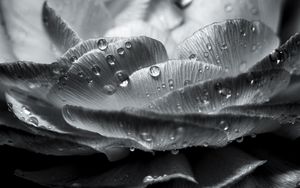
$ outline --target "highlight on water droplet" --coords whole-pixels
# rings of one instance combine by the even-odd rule
[[[153,67],[152,65],[149,69],[149,73],[151,77],[156,78],[159,76],[160,76],[161,71],[159,67],[155,65]]]
[[[119,48],[118,47],[117,52],[120,56],[122,56],[126,53],[125,52],[124,48]]]

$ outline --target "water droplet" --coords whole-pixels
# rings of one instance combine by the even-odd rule
[[[152,141],[152,137],[149,133],[145,132],[143,132],[142,134],[141,132],[141,136],[142,140],[143,140],[147,142],[151,142]]]
[[[94,81],[90,78],[86,78],[86,82],[87,81],[89,87],[92,87]]]
[[[115,93],[116,91],[116,87],[112,85],[108,84],[109,85],[106,85],[103,87],[104,91],[107,95],[111,95]]]
[[[106,50],[108,46],[108,42],[104,39],[99,39],[97,43],[99,49],[102,51]]]
[[[174,150],[171,150],[171,154],[175,155],[179,154],[179,150],[175,149],[172,149]]]
[[[256,31],[256,27],[254,25],[251,27],[251,31],[254,32]]]
[[[223,130],[226,131],[229,129],[228,123],[226,121],[222,120],[221,120],[219,124],[222,128],[223,126]]]
[[[101,69],[100,68],[98,65],[93,65],[91,71],[92,69],[93,74],[97,76],[100,76]]]
[[[209,43],[207,43],[206,46],[208,50],[212,50],[212,45]]]
[[[149,73],[152,77],[157,78],[160,74],[161,72],[159,67],[157,66],[151,66],[149,69]]]
[[[166,84],[162,83],[162,88],[165,89],[166,88]]]
[[[130,49],[132,46],[131,42],[127,41],[129,42],[125,42],[125,47],[128,49]]]
[[[30,109],[26,106],[22,106],[22,109],[23,113],[27,114],[25,115],[30,115],[31,113]]]
[[[204,52],[203,54],[205,58],[208,58],[209,57],[209,53],[208,52]]]
[[[126,53],[125,52],[124,48],[119,48],[118,47],[117,52],[120,56],[122,56]]]
[[[227,12],[231,12],[232,10],[233,9],[231,4],[226,4],[224,7],[225,11]]]
[[[132,153],[133,151],[134,153],[135,149],[134,147],[130,147],[129,149]]]
[[[127,80],[129,80],[129,76],[125,71],[119,70],[121,71],[117,71],[115,74],[115,78],[116,77],[119,83],[121,83]]]
[[[74,62],[78,59],[76,56],[73,56],[69,58],[69,61],[73,63]]]
[[[286,57],[285,53],[284,52],[279,50],[276,50],[271,54],[269,56],[270,61],[277,63],[275,64],[280,64],[280,63],[285,61]]]
[[[37,118],[33,116],[29,117],[27,121],[28,121],[29,124],[33,124],[32,125],[37,127],[39,124],[39,122]]]
[[[81,78],[85,77],[84,76],[84,74],[81,70],[80,73],[79,71],[77,75]]]
[[[146,183],[150,183],[154,181],[155,180],[152,176],[148,175],[149,176],[144,177],[143,182]]]
[[[190,60],[196,60],[197,58],[196,54],[191,54],[189,57]]]
[[[237,139],[236,140],[237,143],[242,143],[244,139],[245,138],[241,137]]]
[[[173,90],[174,88],[174,83],[173,79],[169,79],[168,82],[170,90]]]
[[[228,47],[226,43],[223,43],[223,45],[222,43],[220,47],[223,51],[224,50],[228,49]]]
[[[240,33],[242,37],[246,37],[247,35],[245,31],[243,30],[241,30]]]
[[[215,86],[219,94],[226,97],[226,99],[230,98],[232,96],[232,92],[231,89],[224,87],[223,87],[221,83],[216,83],[216,86]]]
[[[127,87],[129,84],[129,80],[126,80],[120,83],[120,87]]]
[[[106,61],[110,66],[114,66],[116,64],[116,60],[114,56],[113,55],[109,55],[107,56],[106,57]]]
[[[208,147],[208,143],[206,142],[204,142],[203,145],[203,147]]]

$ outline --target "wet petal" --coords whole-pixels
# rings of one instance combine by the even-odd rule
[[[5,62],[11,61],[15,61],[16,59],[14,54],[13,53],[11,44],[9,43],[8,36],[5,29],[3,22],[2,16],[0,13],[0,39],[1,43],[0,44],[0,52],[1,50],[0,59],[0,63]],[[0,7],[1,9],[1,5],[0,3]]]
[[[190,181],[194,181],[192,172],[186,158],[182,155],[170,155],[166,154],[166,155],[157,156],[150,158],[126,161],[109,170],[105,170],[100,166],[94,170],[95,164],[92,166],[84,166],[76,164],[68,165],[32,172],[17,171],[17,176],[18,176],[45,186],[83,187],[145,187],[150,184],[167,181],[174,178],[185,179]]]
[[[101,47],[102,49],[92,51],[79,58],[72,66],[65,76],[61,79],[59,83],[53,87],[48,97],[58,105],[62,106],[65,104],[71,104],[94,108],[99,108],[100,102],[107,99],[112,102],[109,106],[101,107],[102,108],[116,108],[113,98],[114,98],[113,94],[120,83],[126,80],[130,74],[140,68],[141,68],[164,61],[168,58],[164,46],[159,41],[146,37],[134,37],[108,44],[100,39],[101,43],[105,43],[107,45]]]
[[[190,146],[224,146],[227,142],[227,136],[223,130],[215,127],[203,126],[190,123],[182,122],[171,119],[160,119],[156,117],[141,116],[124,112],[110,112],[85,109],[78,107],[66,106],[63,111],[63,116],[68,123],[76,128],[83,129],[108,137],[133,140],[149,150],[169,150],[183,148]]]
[[[49,6],[55,10],[59,16],[61,16],[78,34],[82,39],[87,40],[85,39],[95,38],[103,35],[107,29],[111,27],[114,23],[109,13],[103,3],[103,1],[93,0],[86,1],[84,0],[67,0],[63,1],[57,0],[48,0]]]
[[[186,86],[216,78],[220,77],[226,74],[220,67],[202,62],[191,60],[171,60],[141,69],[135,72],[129,76],[128,83],[125,87],[118,88],[114,95],[116,101],[119,105],[119,109],[128,106],[135,107],[139,107],[147,105],[151,101],[158,98],[171,91],[182,88]],[[108,106],[105,101],[101,101],[103,105],[101,106]]]
[[[296,74],[300,74],[300,35],[298,32],[282,45],[274,51],[274,52],[267,56],[258,63],[253,67],[251,69],[252,71],[259,70],[263,70],[272,68],[279,69],[283,68],[288,71]]]
[[[110,112],[85,109],[78,107],[66,106],[63,111],[64,117],[69,124],[77,128],[86,130],[100,134],[107,137],[129,139],[135,141],[146,148],[156,150],[164,150],[179,149],[194,146],[217,147],[226,145],[230,141],[234,140],[240,137],[252,134],[256,134],[273,131],[279,127],[274,121],[267,119],[243,116],[227,115],[217,114],[219,115],[195,114],[173,115],[158,114],[150,112],[145,112],[137,110],[125,112],[119,111],[118,112],[112,111]]]
[[[42,7],[43,1],[31,0],[25,0],[21,2],[17,0],[5,0],[1,2],[2,4],[2,8],[4,19],[6,24],[7,32],[12,42],[13,50],[18,59],[22,60],[37,61],[35,62],[48,63],[53,62],[55,57],[52,51],[52,47],[49,38],[45,32],[42,23],[41,12],[42,14]]]
[[[66,52],[68,49],[74,46],[80,42],[81,40],[75,31],[73,31],[70,27],[62,18],[58,16],[52,8],[48,6],[47,2],[45,2],[43,6],[42,16],[43,18],[43,23],[46,30],[52,40],[56,46],[60,51],[62,53]]]
[[[169,56],[172,56],[174,52],[176,45],[169,33],[169,32],[165,31],[160,28],[158,29],[145,22],[138,20],[139,21],[134,21],[119,25],[115,27],[108,30],[105,36],[112,37],[126,37],[141,36],[145,36],[156,39],[157,40],[163,43],[168,52]]]
[[[207,26],[194,33],[191,37],[182,42],[178,47],[178,57],[187,59],[188,58],[195,57],[199,60],[214,64],[222,67],[229,72],[230,75],[236,75],[245,72],[256,63],[277,47],[280,42],[272,30],[265,25],[258,21],[252,22],[241,20],[229,20]]]
[[[150,103],[148,109],[159,112],[170,113],[181,113],[183,112],[188,113],[199,112],[210,113],[217,112],[223,108],[230,106],[237,105],[253,104],[262,103],[268,101],[270,98],[288,85],[290,76],[286,71],[278,70],[269,70],[271,71],[259,72],[255,72],[242,74],[236,77],[221,79],[217,79],[184,87],[183,89],[173,91]],[[182,109],[178,112],[178,106]]]
[[[51,64],[40,64],[32,62],[18,61],[19,62],[8,63],[4,63],[0,64],[0,74],[1,82],[5,87],[1,88],[2,91],[8,90],[10,88],[17,88],[25,91],[37,97],[42,98],[46,96],[49,90],[55,82],[57,82],[59,78],[61,70],[64,70],[64,68],[55,63]]]
[[[229,1],[217,0],[212,3],[208,0],[202,0],[200,1],[194,0],[184,11],[186,17],[187,15],[187,19],[191,19],[196,21],[203,26],[216,22],[222,21],[227,19],[231,19],[242,18],[251,21],[255,20],[259,20],[268,25],[272,30],[276,32],[279,24],[282,5],[283,0],[260,0],[256,1],[250,0],[246,0],[242,1],[238,0]]]

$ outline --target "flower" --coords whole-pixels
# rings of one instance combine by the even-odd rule
[[[90,39],[84,38],[104,33],[101,29],[111,27],[110,22],[105,22],[107,27],[97,25],[93,16],[108,19],[109,13],[92,11],[95,9],[106,10],[102,1],[91,1],[81,5],[85,14],[87,9],[91,19],[83,19],[79,10],[77,18],[84,20],[72,30],[72,20],[65,21],[57,12],[62,12],[66,9],[51,8],[60,5],[64,8],[73,8],[78,11],[78,1],[67,1],[66,5],[56,2],[43,4],[42,17],[44,28],[55,46],[56,54],[62,54],[52,63],[44,64],[36,62],[18,61],[0,64],[1,88],[10,113],[2,109],[0,133],[0,143],[48,155],[63,156],[83,155],[88,157],[82,159],[79,164],[64,165],[36,172],[16,171],[17,175],[46,186],[71,187],[144,187],[149,186],[176,187],[256,187],[297,187],[300,176],[300,170],[296,161],[283,162],[281,158],[267,154],[279,137],[273,135],[275,131],[285,137],[299,137],[298,124],[300,107],[294,91],[299,85],[294,78],[299,74],[300,34],[296,34],[280,46],[276,31],[276,22],[264,21],[272,24],[271,28],[261,21],[251,21],[244,19],[229,19],[211,24],[198,30],[174,48],[175,42],[170,46],[150,37],[143,36],[120,36],[120,32],[136,35],[133,23],[139,23],[143,26],[168,24],[162,30],[176,36],[175,27],[185,16],[178,16],[175,6],[170,0],[151,5],[153,9],[158,11],[153,18],[149,17],[147,24],[141,21],[135,22],[108,30],[112,37],[102,36]],[[44,53],[35,55],[23,46],[21,51],[14,47],[15,55],[5,48],[5,59],[12,59],[26,56],[51,61],[54,56],[48,44],[36,50]],[[242,143],[245,136],[255,137],[264,133],[270,133],[271,144],[260,138],[239,145],[232,142]],[[115,1],[107,1],[105,5],[112,12],[119,12],[124,5],[132,12],[132,8]],[[125,159],[109,163],[96,153],[104,153],[111,160]],[[189,6],[183,14],[191,17],[195,7]],[[121,24],[127,14],[114,14]],[[141,154],[133,154],[126,158],[128,151],[141,150]],[[226,4],[224,12],[232,12],[232,4]],[[170,12],[166,15],[157,7],[167,7]],[[165,22],[154,18],[162,16],[169,19]],[[251,7],[251,16],[257,16],[257,12]],[[133,7],[144,4],[139,1],[131,1],[137,3]],[[183,1],[175,1],[181,6],[186,5]],[[47,37],[36,39],[50,42]],[[158,152],[155,156],[150,156],[146,153]],[[280,150],[293,153],[287,149]]]

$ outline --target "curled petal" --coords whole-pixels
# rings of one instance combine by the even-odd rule
[[[60,51],[62,53],[66,52],[68,49],[74,46],[80,42],[81,40],[75,31],[72,30],[68,24],[64,22],[64,21],[61,17],[57,16],[55,12],[52,8],[48,6],[47,2],[45,2],[43,6],[43,10],[42,12],[44,27],[45,27],[47,32],[52,40],[56,46]]]
[[[52,88],[48,97],[59,106],[63,106],[65,104],[71,104],[94,108],[99,108],[99,102],[108,99],[112,102],[109,106],[101,107],[104,108],[116,108],[113,98],[114,98],[113,94],[121,82],[125,81],[129,76],[133,72],[140,68],[162,62],[168,58],[164,46],[159,41],[146,37],[134,37],[106,44],[107,41],[99,41],[105,46],[101,46],[101,49],[91,51],[79,58],[76,62],[62,78],[59,83]]]
[[[279,45],[279,40],[273,31],[265,25],[258,21],[252,22],[240,19],[235,20],[229,20],[222,22],[209,25],[197,31],[178,46],[178,58],[192,58],[217,65],[222,67],[230,73],[230,75],[236,75],[240,73],[247,72],[247,70],[264,57]]]
[[[284,88],[286,88],[289,82],[290,76],[286,71],[280,70],[269,70],[271,71],[244,73],[236,77],[221,79],[217,79],[201,83],[197,83],[191,86],[187,86],[182,89],[171,92],[158,99],[151,102],[148,108],[150,110],[167,113],[180,113],[185,112],[194,113],[201,112],[210,113],[217,112],[226,107],[236,105],[241,105],[262,103],[268,101],[272,96],[276,94]]]

